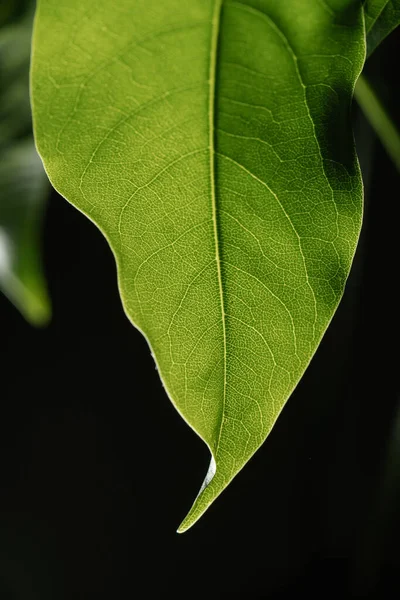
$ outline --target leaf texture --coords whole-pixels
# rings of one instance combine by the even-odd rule
[[[362,218],[362,186],[350,125],[350,108],[353,89],[366,55],[362,3],[346,0],[285,0],[214,1],[210,0],[121,0],[117,3],[70,0],[39,0],[35,34],[32,77],[35,132],[38,147],[53,186],[101,228],[116,257],[120,292],[127,315],[148,339],[166,390],[178,411],[209,447],[213,458],[201,491],[179,531],[190,528],[262,444],[311,359],[341,299],[357,242]]]

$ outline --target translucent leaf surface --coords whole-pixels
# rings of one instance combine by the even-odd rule
[[[348,0],[284,0],[213,1],[209,0],[121,0],[117,3],[74,0],[39,0],[34,42],[33,81],[34,118],[37,144],[52,183],[69,200],[97,224],[108,240],[116,257],[120,291],[127,315],[148,339],[166,389],[177,410],[209,446],[213,458],[205,482],[180,531],[190,528],[264,441],[315,352],[341,298],[358,239],[362,213],[362,187],[350,125],[350,106],[354,86],[365,59],[365,42],[362,4]]]

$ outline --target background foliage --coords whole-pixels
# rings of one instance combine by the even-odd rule
[[[29,91],[29,74],[32,22],[34,10],[34,0],[3,0],[0,9],[0,288],[19,309],[28,321],[35,325],[45,325],[50,318],[51,310],[45,283],[43,278],[40,253],[40,238],[43,210],[49,191],[49,184],[40,160],[36,152],[32,134],[31,113]]]

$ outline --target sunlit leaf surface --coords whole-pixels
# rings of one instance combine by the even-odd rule
[[[58,191],[96,223],[108,239],[117,260],[120,291],[127,315],[148,339],[167,392],[179,412],[210,448],[213,457],[205,482],[180,531],[190,527],[222,491],[264,441],[315,352],[341,298],[358,239],[362,213],[362,187],[350,125],[350,108],[353,89],[365,57],[364,24],[361,3],[348,0],[257,0],[235,1],[189,0],[121,0],[117,3],[76,0],[40,0],[34,40],[33,91],[36,140],[50,179]]]

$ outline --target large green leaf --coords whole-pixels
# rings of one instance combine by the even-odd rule
[[[350,125],[350,108],[353,89],[366,55],[362,5],[354,0],[255,0],[218,2],[210,0],[121,0],[117,3],[74,0],[39,0],[33,52],[33,99],[36,140],[49,176],[57,190],[95,222],[107,238],[117,260],[120,292],[127,315],[148,339],[168,394],[182,416],[209,446],[213,458],[201,491],[179,531],[190,528],[262,444],[311,359],[340,301],[359,235],[362,212],[362,187]]]
[[[369,56],[376,48],[400,23],[400,0],[366,0],[364,6],[366,31],[367,35],[367,52]]]
[[[39,251],[43,208],[48,194],[47,178],[35,149],[32,133],[29,93],[29,70],[33,7],[33,2],[10,2],[3,4],[0,13],[0,23],[2,18],[9,24],[0,29],[0,288],[19,309],[30,322],[36,325],[42,325],[47,322],[50,316],[50,305],[42,272]]]

